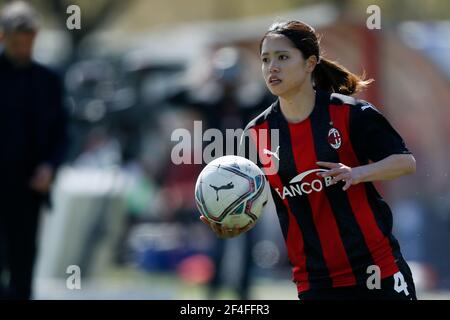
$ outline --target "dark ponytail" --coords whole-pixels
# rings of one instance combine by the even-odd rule
[[[285,23],[275,23],[264,36],[260,43],[260,49],[265,38],[271,34],[279,34],[285,36],[294,43],[294,44],[302,53],[305,60],[312,55],[316,56],[318,62],[312,74],[312,79],[314,88],[330,92],[334,92],[349,95],[356,93],[364,89],[375,80],[371,79],[365,80],[364,75],[360,76],[354,74],[338,63],[327,59],[320,55],[319,41],[316,32],[312,27],[305,23],[297,21],[290,21]]]
[[[374,81],[373,79],[364,80],[364,74],[360,76],[354,74],[338,63],[322,57],[321,56],[319,65],[317,64],[312,74],[313,83],[315,88],[326,91],[339,93],[347,95],[351,95],[361,91]]]

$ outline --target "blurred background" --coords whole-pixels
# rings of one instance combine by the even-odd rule
[[[35,59],[57,71],[64,78],[66,106],[70,115],[70,142],[68,159],[58,173],[52,192],[52,207],[43,214],[39,234],[39,252],[34,281],[36,299],[297,299],[276,214],[262,217],[250,234],[231,240],[218,240],[206,226],[200,223],[194,201],[195,180],[203,165],[173,165],[170,159],[171,150],[178,141],[170,141],[173,130],[183,127],[193,133],[194,121],[203,120],[203,128],[243,128],[250,119],[264,110],[274,99],[265,88],[260,69],[258,46],[261,37],[274,21],[290,19],[301,20],[313,25],[323,36],[321,45],[326,56],[338,61],[355,73],[365,73],[376,80],[368,90],[358,96],[378,106],[404,138],[417,160],[417,174],[377,185],[394,212],[394,232],[400,242],[404,256],[413,268],[419,299],[450,299],[450,169],[450,2],[446,0],[347,1],[255,0],[131,0],[127,1],[109,0],[36,0],[30,2],[40,11],[42,24],[34,49]],[[374,4],[381,8],[381,30],[370,30],[366,27],[367,7]],[[81,8],[81,30],[67,30],[67,7],[74,4]],[[69,290],[66,286],[70,264],[81,268],[81,290]],[[200,139],[193,136],[187,147],[194,151],[194,139]],[[10,1],[0,0],[0,6]]]

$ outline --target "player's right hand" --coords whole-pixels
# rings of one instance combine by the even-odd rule
[[[218,237],[223,239],[232,238],[244,233],[252,228],[254,224],[255,223],[251,222],[246,226],[241,228],[238,226],[233,227],[235,228],[228,228],[217,223],[209,221],[207,218],[202,215],[200,215],[200,220],[204,223],[208,225]]]

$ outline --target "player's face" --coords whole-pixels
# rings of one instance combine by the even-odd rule
[[[9,57],[13,60],[13,62],[20,66],[26,65],[30,63],[32,57],[33,45],[36,34],[35,32],[14,32],[10,33],[3,34],[3,38],[6,52]]]
[[[311,82],[311,75],[315,64],[312,58],[305,60],[300,50],[296,48],[292,42],[286,37],[282,35],[269,35],[263,41],[261,49],[261,54],[262,70],[265,82],[272,94],[282,97],[287,97],[298,92],[307,81]]]

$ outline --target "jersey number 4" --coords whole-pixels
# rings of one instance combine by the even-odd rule
[[[404,278],[402,273],[400,271],[393,275],[394,279],[394,290],[399,293],[404,292],[407,297],[409,294],[407,287],[407,284]]]

